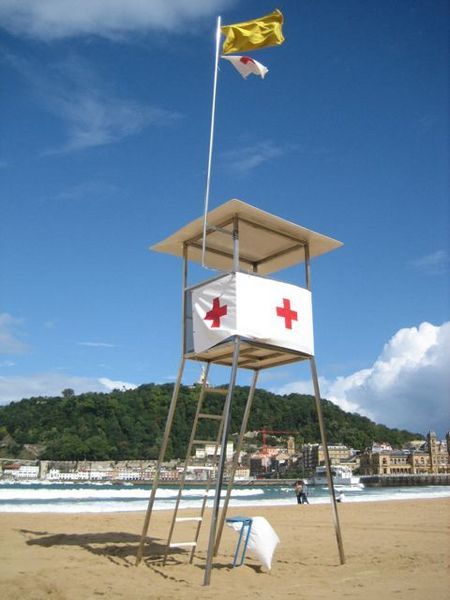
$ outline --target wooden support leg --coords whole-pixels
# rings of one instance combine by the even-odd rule
[[[322,445],[324,449],[324,454],[328,485],[331,501],[335,531],[341,564],[345,564],[345,558],[341,532],[338,513],[334,486],[331,469],[326,432],[324,424],[323,414],[320,399],[320,392],[316,365],[314,357],[310,357],[310,361],[311,373],[313,382],[315,397],[316,408],[318,416]]]

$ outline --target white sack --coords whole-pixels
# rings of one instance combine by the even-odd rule
[[[253,517],[253,520],[250,535],[247,547],[247,551],[255,558],[260,561],[267,570],[271,569],[272,558],[276,547],[280,541],[278,536],[268,521],[263,517]],[[243,523],[237,522],[226,523],[236,531],[240,532]],[[246,531],[244,531],[243,537],[245,542]]]

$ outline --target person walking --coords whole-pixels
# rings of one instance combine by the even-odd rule
[[[298,504],[302,504],[303,490],[303,484],[301,480],[297,480],[294,486],[294,490],[296,495],[297,501]]]
[[[308,492],[306,483],[303,479],[301,482],[302,486],[302,504],[309,504],[308,496]]]

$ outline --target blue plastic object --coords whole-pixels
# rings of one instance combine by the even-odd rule
[[[237,566],[241,566],[244,562],[248,543],[252,525],[252,518],[243,517],[237,516],[239,517],[234,517],[226,518],[226,523],[242,523],[236,548],[233,561],[233,568]],[[245,528],[247,528],[247,532],[245,538],[242,549],[241,554],[240,562],[238,564],[238,557],[244,535]]]

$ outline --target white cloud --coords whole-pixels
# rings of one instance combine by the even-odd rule
[[[450,259],[448,251],[444,249],[441,249],[434,252],[411,261],[411,265],[420,271],[428,275],[438,275],[447,273],[449,269]]]
[[[171,32],[176,31],[185,31],[185,27],[201,18],[216,15],[218,11],[233,4],[235,0],[56,0],[3,0],[0,4],[0,25],[12,33],[45,40],[55,40],[76,36],[95,35],[111,38],[118,38],[130,33],[153,31],[158,30]]]
[[[67,139],[61,145],[44,151],[43,155],[60,154],[115,143],[129,136],[136,135],[149,126],[171,124],[180,118],[180,113],[138,102],[129,98],[118,97],[99,77],[87,63],[75,57],[45,67],[35,62],[7,53],[3,60],[25,80],[42,106],[48,111],[64,122]]]
[[[21,332],[20,330],[23,320],[14,317],[7,313],[0,313],[0,354],[20,354],[29,350],[29,346],[20,339]]]
[[[320,379],[321,396],[330,400],[345,410],[365,415],[377,422],[385,425],[424,433],[431,429],[442,435],[450,428],[450,372],[448,361],[450,354],[450,321],[438,327],[424,321],[419,327],[400,329],[385,345],[380,355],[371,367],[356,372],[346,377],[338,377],[334,380]],[[290,383],[274,391],[284,394],[296,392],[305,393],[313,393],[310,382],[300,381]]]
[[[117,142],[124,138],[137,134],[149,125],[167,122],[176,118],[176,114],[156,107],[146,106],[134,101],[110,97],[102,92],[84,89],[76,91],[74,96],[61,89],[59,97],[54,96],[50,104],[52,111],[67,123],[69,139],[63,146],[47,151],[46,154],[64,153]]]
[[[102,377],[98,380],[102,386],[103,386],[109,391],[116,389],[134,389],[138,386],[131,383],[118,380],[110,380],[112,379]]]
[[[226,165],[230,168],[242,174],[246,173],[260,166],[266,162],[279,157],[286,153],[289,150],[276,145],[269,139],[246,146],[238,146],[232,150],[223,153],[222,157]]]
[[[46,373],[27,376],[0,377],[0,404],[7,404],[12,401],[18,401],[24,398],[29,398],[35,396],[59,396],[64,389],[69,388],[73,389],[76,394],[87,392],[109,392],[114,389],[133,389],[137,387],[135,384],[122,381],[115,381],[105,377],[95,378],[91,378],[54,373]]]

